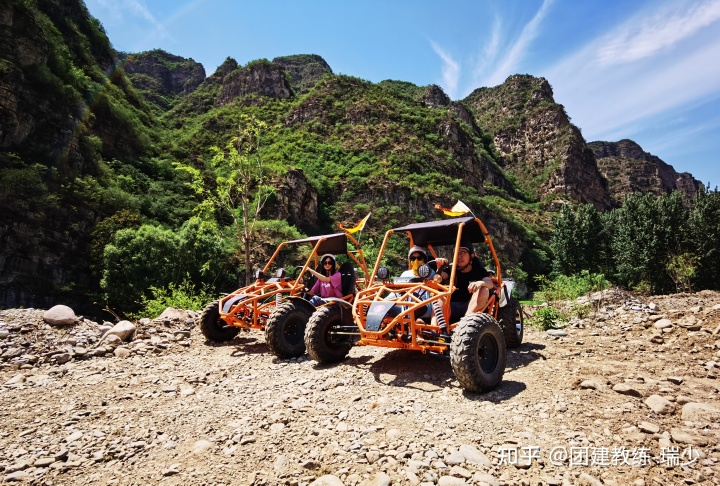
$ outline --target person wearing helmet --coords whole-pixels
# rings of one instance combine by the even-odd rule
[[[408,270],[404,271],[400,276],[402,278],[407,278],[418,277],[418,270],[420,266],[428,262],[428,252],[426,248],[416,245],[408,251]]]
[[[428,252],[426,248],[416,245],[408,251],[408,269],[401,274],[399,278],[408,281],[412,279],[420,278],[418,270],[422,265],[428,262]],[[415,317],[421,320],[425,318],[430,318],[432,310],[431,304],[428,304],[425,309],[415,313]],[[423,301],[429,299],[429,293],[425,290],[419,290],[414,292],[419,299]],[[387,315],[394,317],[401,313],[403,309],[401,305],[395,305]],[[396,294],[389,294],[390,299],[396,298]],[[434,276],[432,269],[428,279]]]
[[[342,298],[342,288],[341,273],[337,270],[335,257],[331,254],[326,254],[321,257],[320,261],[323,269],[323,274],[312,269],[308,268],[308,271],[318,279],[308,293],[311,295],[310,303],[317,307],[325,303],[325,298],[333,297]]]
[[[490,290],[494,285],[487,271],[475,254],[472,243],[468,240],[461,240],[456,265],[456,280],[454,284],[456,288],[451,297],[451,313],[450,322],[456,322],[464,315],[482,311],[487,305]],[[437,272],[444,279],[449,279],[450,269]],[[439,270],[447,262],[443,259],[437,259]]]

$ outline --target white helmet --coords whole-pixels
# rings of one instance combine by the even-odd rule
[[[426,248],[420,246],[414,245],[410,250],[408,254],[408,259],[411,259],[410,258],[413,253],[420,252],[424,255],[425,259],[426,262],[428,258],[428,252]]]

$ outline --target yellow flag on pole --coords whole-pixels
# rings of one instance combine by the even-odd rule
[[[368,213],[368,215],[363,218],[355,227],[351,228],[346,228],[340,223],[339,222],[338,227],[344,231],[349,234],[353,234],[357,232],[362,231],[365,225],[371,214],[372,213]]]
[[[442,211],[446,216],[455,217],[461,216],[471,212],[470,208],[461,201],[457,200],[459,201],[450,209],[442,207],[438,204],[433,205],[435,208]]]

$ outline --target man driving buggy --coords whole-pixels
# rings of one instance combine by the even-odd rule
[[[488,272],[475,254],[472,243],[468,240],[461,240],[458,252],[456,267],[456,280],[454,284],[456,288],[451,296],[450,303],[451,311],[450,322],[457,322],[465,315],[483,311],[487,305],[489,297],[489,291],[495,286]],[[445,280],[449,279],[451,271],[445,258],[436,258],[438,272],[435,278]],[[434,315],[432,323],[436,324]]]

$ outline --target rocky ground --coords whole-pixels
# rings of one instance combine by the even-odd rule
[[[546,332],[527,327],[523,346],[510,352],[503,383],[491,392],[479,395],[462,392],[446,360],[407,351],[357,346],[340,365],[320,366],[310,359],[278,360],[268,352],[262,332],[245,331],[232,341],[216,346],[205,342],[190,314],[139,321],[134,340],[100,339],[110,326],[84,320],[71,326],[51,326],[43,321],[44,310],[0,310],[0,406],[3,410],[0,437],[0,481],[45,484],[384,485],[388,484],[621,485],[720,484],[720,292],[706,292],[641,298],[614,291],[590,300],[591,313],[571,321],[565,329]]]

